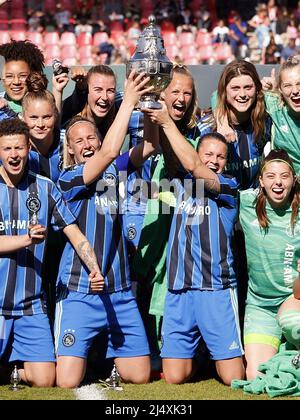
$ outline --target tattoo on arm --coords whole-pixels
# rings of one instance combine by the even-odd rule
[[[83,241],[78,244],[78,245],[76,250],[80,258],[90,271],[95,270],[93,269],[98,269],[98,265],[97,258],[93,249],[88,241]]]

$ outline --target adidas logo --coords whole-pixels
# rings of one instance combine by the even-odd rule
[[[237,341],[233,341],[229,348],[229,350],[234,350],[239,348],[239,345],[235,342]]]

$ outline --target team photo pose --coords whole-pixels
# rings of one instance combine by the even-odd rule
[[[118,158],[126,133],[131,113],[142,94],[151,91],[151,87],[145,87],[149,79],[143,74],[136,76],[133,71],[128,78],[123,101],[114,121],[101,144],[101,138],[93,122],[83,117],[75,117],[66,128],[65,162],[68,166],[61,175],[58,184],[65,200],[76,217],[80,228],[84,230],[95,250],[105,281],[105,291],[99,294],[97,289],[91,289],[86,271],[78,268],[78,260],[72,248],[67,245],[63,254],[58,280],[58,295],[55,325],[55,334],[57,357],[57,386],[71,388],[79,385],[85,376],[88,351],[92,344],[93,340],[100,331],[107,330],[106,357],[115,359],[116,366],[124,382],[143,383],[149,382],[150,370],[149,348],[143,324],[131,287],[125,239],[122,226],[122,215],[119,208],[121,204],[118,189],[122,170],[129,174],[142,164],[147,157],[156,149],[150,141],[145,141]]]
[[[163,370],[167,383],[183,383],[192,376],[194,365],[193,361],[200,338],[202,337],[216,365],[218,375],[225,384],[230,385],[232,378],[243,378],[244,370],[242,358],[243,352],[241,343],[236,288],[236,282],[231,245],[234,224],[237,217],[237,183],[234,178],[221,175],[226,163],[228,146],[223,136],[218,133],[210,133],[201,137],[196,150],[186,141],[169,115],[164,104],[162,111],[144,110],[153,122],[158,123],[163,130],[173,150],[186,172],[185,178],[174,180],[177,190],[177,201],[172,222],[168,244],[167,259],[168,291],[166,296],[162,330],[163,344],[161,354],[163,361]],[[197,196],[197,180],[203,180],[204,194]],[[184,186],[184,179],[190,179],[194,185],[187,190]]]
[[[291,344],[300,349],[299,331],[300,319],[300,302],[293,297],[293,282],[297,275],[297,262],[300,256],[300,250],[298,234],[299,230],[299,214],[300,187],[291,158],[284,150],[272,150],[262,163],[259,179],[259,189],[251,189],[240,192],[240,221],[245,235],[249,280],[244,327],[244,338],[247,379],[254,379],[259,373],[257,369],[260,363],[265,362],[277,353],[283,337]]]
[[[103,280],[93,250],[76,225],[76,220],[65,204],[60,193],[51,181],[28,170],[27,164],[29,151],[29,128],[18,118],[0,122],[0,157],[2,164],[0,168],[0,234],[2,238],[0,242],[0,269],[1,275],[0,298],[0,320],[2,335],[0,357],[5,353],[8,361],[25,362],[21,373],[22,379],[33,386],[49,387],[55,384],[55,362],[54,345],[46,306],[47,298],[43,287],[42,268],[47,239],[47,230],[51,225],[54,229],[63,231],[82,260],[89,274],[93,273],[95,283],[103,286]]]

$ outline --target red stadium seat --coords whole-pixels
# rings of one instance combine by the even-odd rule
[[[62,9],[64,10],[75,11],[75,2],[71,0],[61,0],[58,2],[62,5]]]
[[[6,31],[0,31],[0,43],[1,45],[7,43],[9,43],[11,39],[9,33]]]
[[[76,46],[76,37],[74,33],[72,32],[64,32],[61,34],[60,41],[61,46],[71,45]]]
[[[95,63],[92,57],[81,57],[79,61],[81,65],[90,66],[94,66],[95,64]]]
[[[179,55],[179,50],[177,46],[175,45],[170,45],[166,47],[166,54],[169,59],[172,60],[177,56]]]
[[[93,41],[91,33],[87,32],[81,32],[77,37],[77,43],[78,47],[81,47],[87,45],[92,45]]]
[[[26,31],[27,27],[27,23],[25,19],[11,19],[10,22],[11,26],[11,30],[14,31]]]
[[[60,44],[60,40],[59,35],[57,32],[46,32],[44,35],[44,42],[46,46],[53,45],[58,45]]]
[[[0,31],[4,31],[9,29],[9,20],[5,19],[0,19]]]
[[[57,45],[47,45],[46,47],[45,45],[44,53],[45,59],[53,59],[51,60],[55,59],[53,58],[60,59],[61,55],[60,47]]]
[[[213,58],[214,56],[214,50],[212,45],[205,45],[198,48],[198,58],[201,63],[203,63],[207,62]]]
[[[199,65],[199,61],[197,57],[189,57],[184,59],[184,63],[187,65]]]
[[[12,40],[18,41],[22,41],[26,39],[26,32],[21,30],[20,31],[16,30],[12,31],[10,31],[10,36]]]
[[[188,45],[193,45],[195,41],[194,36],[194,34],[190,32],[183,32],[178,35],[178,37],[179,43],[182,47]]]
[[[114,41],[118,42],[118,40],[120,37],[124,37],[124,33],[125,34],[123,30],[114,30],[112,31],[111,32],[111,37]]]
[[[76,45],[66,45],[61,47],[61,57],[63,60],[67,58],[76,58],[78,53]]]
[[[12,13],[11,11],[11,18],[14,19],[22,19],[26,20],[26,14],[23,9],[14,9]]]
[[[26,6],[26,1],[24,0],[11,0],[11,4],[10,2],[11,7],[11,11],[13,12],[18,9],[24,9],[25,4]]]
[[[221,62],[226,61],[232,58],[232,50],[230,45],[228,44],[220,43],[222,44],[217,44],[215,48],[215,58],[216,60]]]
[[[37,32],[27,32],[27,36],[26,38],[36,45],[41,48],[42,47],[44,42],[43,39],[43,35],[41,33]]]
[[[94,34],[93,41],[93,45],[95,46],[99,46],[100,43],[105,42],[109,39],[108,34],[105,32],[97,32]]]
[[[71,57],[63,59],[62,65],[63,64],[65,66],[69,67],[76,66],[77,64],[77,59],[73,57]]]
[[[198,46],[211,45],[212,43],[212,39],[210,33],[201,31],[198,31],[197,35],[196,36],[196,43]]]
[[[79,47],[79,53],[80,61],[84,58],[90,58],[92,55],[92,46],[88,45],[84,45],[84,46]]]
[[[111,23],[110,21],[109,27],[111,31],[123,31],[123,24],[121,22],[117,21],[112,21]]]
[[[44,11],[47,12],[55,12],[56,10],[56,0],[45,0],[44,3]]]
[[[182,47],[180,51],[181,51],[182,57],[185,59],[190,58],[194,58],[197,54],[197,50],[195,46],[193,45],[187,45],[183,47]]]
[[[8,20],[9,15],[8,14],[7,10],[6,9],[2,9],[1,7],[0,12],[0,20]]]
[[[178,39],[177,41],[177,36],[175,32],[166,32],[165,34],[164,32],[163,38],[165,46],[170,45],[177,45]]]

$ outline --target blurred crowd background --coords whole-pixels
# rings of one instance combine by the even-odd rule
[[[289,0],[260,2],[252,0],[193,0],[189,1],[179,0],[144,0],[140,2],[129,0],[52,0],[10,0],[0,7],[0,44],[8,42],[12,39],[21,40],[28,39],[38,45],[45,55],[46,65],[51,65],[53,58],[61,59],[64,65],[124,64],[134,52],[137,40],[148,20],[149,15],[154,14],[163,36],[168,57],[173,61],[188,64],[225,64],[236,58],[243,58],[257,64],[277,64],[300,52],[300,1]]]

